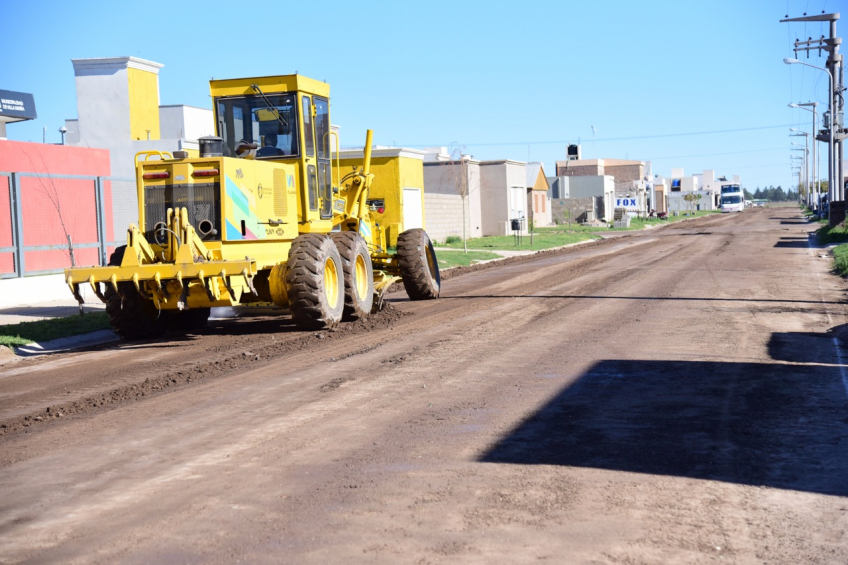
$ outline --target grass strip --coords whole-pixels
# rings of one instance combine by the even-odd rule
[[[493,236],[478,238],[474,238],[467,240],[468,249],[485,250],[489,249],[510,250],[542,250],[593,239],[592,235],[585,233],[535,233],[531,244],[531,237],[527,235],[521,235],[521,245],[517,245],[514,236]],[[461,242],[439,244],[438,246],[459,249],[463,249],[463,243]]]
[[[44,342],[60,338],[84,334],[110,328],[108,315],[104,312],[86,313],[82,316],[76,315],[63,318],[57,318],[0,326],[0,345],[10,346],[17,345],[24,345],[35,342]]]
[[[827,244],[848,241],[848,228],[843,224],[839,224],[832,227],[828,225],[824,225],[815,232],[819,243],[824,245]]]
[[[834,259],[833,261],[834,271],[841,276],[848,276],[848,244],[841,244],[832,249]]]
[[[460,266],[468,266],[482,261],[501,258],[501,255],[487,251],[469,251],[467,254],[462,251],[455,251],[437,250],[436,254],[440,270],[441,269]]]
[[[535,231],[542,234],[559,233],[581,233],[604,232],[628,230],[638,230],[648,226],[658,226],[684,220],[688,218],[695,218],[720,213],[720,210],[703,211],[685,212],[677,216],[669,216],[664,220],[657,218],[640,218],[636,217],[631,219],[631,224],[629,228],[621,228],[586,226],[574,223],[571,224],[565,223],[559,225],[546,227],[537,227]]]

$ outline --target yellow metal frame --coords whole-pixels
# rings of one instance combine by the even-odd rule
[[[235,305],[241,293],[235,289],[247,288],[252,294],[259,297],[253,285],[253,277],[258,273],[256,261],[250,259],[217,261],[212,260],[213,254],[204,244],[188,221],[188,210],[182,207],[177,214],[168,208],[169,243],[164,246],[150,244],[134,223],[128,230],[127,246],[120,266],[74,268],[65,270],[66,283],[80,303],[84,301],[79,291],[80,284],[88,284],[101,301],[107,302],[99,283],[111,284],[115,292],[119,292],[118,282],[132,282],[138,292],[150,295],[159,306],[169,304],[172,293],[168,287],[174,286],[181,299],[173,303],[173,307],[180,309],[186,305],[184,299],[192,282],[204,290],[211,305]]]

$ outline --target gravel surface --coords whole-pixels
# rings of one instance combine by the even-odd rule
[[[29,359],[0,358],[0,562],[127,563],[376,563],[764,563],[848,563],[848,379],[840,342],[847,318],[844,280],[829,274],[829,261],[808,245],[809,225],[794,208],[765,208],[689,221],[579,246],[449,271],[439,301],[409,302],[401,291],[389,294],[389,308],[370,319],[323,332],[297,332],[288,318],[267,315],[214,321],[201,333]]]

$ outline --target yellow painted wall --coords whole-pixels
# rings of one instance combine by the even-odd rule
[[[381,198],[385,200],[385,214],[372,213],[372,218],[382,227],[388,231],[387,244],[395,247],[398,234],[404,231],[403,220],[403,188],[421,188],[422,208],[424,215],[424,223],[426,228],[426,212],[423,201],[424,197],[423,160],[405,157],[373,157],[371,161],[371,172],[376,176],[371,186],[368,198],[373,199]],[[363,164],[362,159],[341,159],[340,164],[340,177],[352,171],[352,166],[361,167]]]
[[[147,130],[150,130],[150,140],[160,139],[159,105],[158,92],[158,75],[154,73],[132,68],[127,69],[129,92],[129,103],[131,136],[132,140],[147,140]]]

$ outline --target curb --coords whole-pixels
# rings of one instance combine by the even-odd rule
[[[14,347],[14,351],[17,356],[23,357],[27,357],[50,354],[68,351],[76,349],[118,341],[121,338],[111,330],[100,330],[94,332],[52,340],[41,343],[31,343],[26,345]]]

